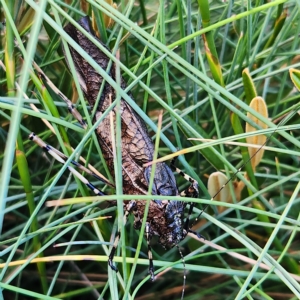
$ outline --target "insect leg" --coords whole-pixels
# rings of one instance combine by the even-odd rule
[[[175,166],[175,162],[177,158],[176,156],[171,162],[170,165],[171,169],[176,172],[185,179],[192,184],[182,193],[183,198],[184,197],[188,197],[197,198],[199,194],[198,189],[198,182],[194,179]]]
[[[115,238],[113,246],[109,255],[108,264],[112,270],[114,270],[115,272],[119,272],[118,271],[117,267],[113,264],[113,259],[115,255],[115,252],[117,248],[120,238],[120,229],[119,229],[117,234]],[[124,216],[125,218],[126,213],[126,211]]]
[[[148,249],[149,268],[149,273],[152,281],[154,281],[155,278],[154,273],[153,257],[152,253],[152,249],[150,243],[152,234],[151,233],[151,226],[149,222],[147,222],[146,225],[145,230],[147,243]]]
[[[149,273],[151,277],[151,279],[153,282],[155,278],[154,273],[154,267],[153,260],[152,249],[150,243],[152,235],[151,228],[151,226],[149,222],[146,222],[145,232],[146,236],[148,250],[149,268]],[[136,205],[134,205],[131,209],[132,214],[133,212],[134,218],[134,228],[136,229],[140,229],[142,224],[138,209]]]
[[[150,243],[152,235],[151,232],[151,226],[149,222],[146,222],[145,232],[146,236],[147,243],[148,249],[149,269],[149,273],[152,281],[155,279],[154,272],[154,268],[152,250]],[[136,208],[136,201],[132,200],[126,206],[126,207],[124,215],[124,225],[126,224],[128,217],[128,216],[131,212],[134,214],[135,220],[135,228],[137,229],[141,227],[141,220]],[[121,233],[120,229],[119,229],[115,238],[113,246],[109,255],[108,265],[116,272],[118,272],[118,271],[117,267],[113,264],[113,258],[114,258],[117,247],[120,240]]]
[[[108,264],[111,268],[113,270],[116,272],[118,272],[118,271],[117,267],[113,264],[113,259],[115,255],[116,250],[120,240],[121,233],[121,229],[119,228],[113,244],[111,251],[109,255]],[[127,221],[128,217],[128,216],[132,210],[136,207],[136,202],[135,200],[131,200],[125,207],[124,218],[124,227]]]
[[[134,228],[136,229],[140,229],[142,224],[139,212],[137,208],[137,206],[135,206],[132,208],[132,212],[134,216]]]
[[[58,161],[63,164],[65,164],[67,157],[62,153],[56,149],[42,141],[40,138],[33,133],[29,134],[29,139],[34,142],[39,146],[46,152],[47,152],[54,158]],[[101,196],[106,195],[105,193],[98,189],[84,177],[77,171],[72,167],[68,165],[67,169],[81,181],[91,190],[97,195]],[[100,177],[99,176],[75,161],[71,161],[72,164],[84,171],[90,174],[99,180],[107,184],[111,185],[112,184],[108,181]]]
[[[35,69],[36,69],[43,81],[45,81],[49,87],[53,90],[53,92],[65,102],[69,111],[73,116],[82,126],[85,130],[87,128],[87,124],[83,119],[81,115],[77,110],[71,101],[62,93],[60,91],[52,82],[37,64],[33,61],[33,65]]]
[[[191,183],[191,185],[179,194],[181,195],[179,196],[185,197],[198,198],[199,193],[198,188],[198,182],[194,179],[175,166],[175,162],[177,158],[176,156],[171,162],[170,167],[180,175],[184,178]],[[195,205],[195,203],[190,201],[189,205],[190,205],[187,218],[184,225],[184,229],[185,229],[187,233],[192,233],[198,237],[199,238],[204,238],[202,235],[190,229],[190,225],[189,225],[192,212]]]

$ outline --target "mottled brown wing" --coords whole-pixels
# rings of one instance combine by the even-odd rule
[[[122,162],[123,188],[124,193],[133,194],[137,194],[146,193],[148,189],[148,183],[145,178],[143,164],[152,160],[154,150],[154,146],[148,133],[146,125],[123,98],[121,101],[121,122]],[[101,85],[104,79],[96,70],[70,46],[71,55],[75,65],[81,87],[89,104],[93,107],[97,99]],[[107,71],[110,59],[83,34],[70,23],[64,29],[97,63],[100,67],[108,72],[112,79],[116,81],[115,66],[113,63],[109,71]],[[110,172],[114,175],[114,159],[112,150],[112,146],[110,122],[110,116],[107,116],[100,124],[96,131],[98,139],[102,149],[103,154],[107,162]],[[106,81],[100,99],[94,121],[101,117],[102,114],[116,98],[115,91]],[[106,47],[95,35],[90,25],[89,18],[85,17],[78,22],[84,29],[90,33],[106,48]],[[122,89],[127,88],[123,78],[120,78]],[[113,112],[114,116],[116,112],[114,108]]]

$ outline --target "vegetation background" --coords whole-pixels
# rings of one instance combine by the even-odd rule
[[[0,298],[9,299],[163,299],[179,299],[182,293],[184,272],[187,273],[184,299],[300,299],[299,190],[299,72],[300,2],[287,0],[257,1],[179,1],[120,1],[114,4],[109,1],[0,0],[2,26],[1,30],[0,105],[0,163],[1,169],[0,192]],[[91,16],[103,42],[115,53],[119,48],[122,75],[131,87],[138,112],[148,125],[150,133],[155,140],[158,115],[163,108],[163,119],[158,152],[162,158],[180,149],[184,154],[177,159],[178,166],[198,181],[200,189],[200,199],[175,198],[171,199],[198,203],[191,218],[196,218],[206,204],[211,204],[193,228],[207,239],[199,240],[189,236],[179,244],[185,259],[183,263],[177,248],[165,250],[153,243],[154,262],[157,278],[152,284],[147,275],[147,247],[143,232],[134,230],[132,216],[126,226],[122,226],[122,201],[127,195],[116,195],[116,190],[88,178],[111,196],[103,198],[95,197],[58,162],[54,160],[28,139],[29,132],[34,131],[45,141],[69,155],[71,146],[98,170],[111,179],[105,168],[92,131],[82,129],[67,111],[65,104],[49,90],[33,71],[32,58],[39,65],[60,91],[73,101],[88,122],[92,122],[89,109],[66,66],[61,46],[62,39],[68,39],[62,27],[72,20],[76,20],[85,15]],[[250,144],[261,144],[264,138],[245,139],[253,134],[244,126],[247,121],[269,138],[263,157],[254,158],[255,163],[247,164],[216,198],[212,202],[206,188],[209,176],[218,169],[229,178],[249,159]],[[107,267],[107,255],[119,224],[122,229],[122,240],[115,260],[120,271],[117,275]],[[264,99],[269,115],[262,112],[263,104],[251,106],[250,101],[259,96]],[[68,198],[67,205],[48,207],[45,201]],[[223,176],[218,173],[211,179],[210,190],[217,187]],[[176,175],[179,191],[189,184]],[[107,200],[119,199],[118,207],[109,206]],[[54,134],[41,119],[47,119],[53,126]],[[214,142],[193,140],[187,138],[214,139]],[[33,103],[39,110],[33,110]]]

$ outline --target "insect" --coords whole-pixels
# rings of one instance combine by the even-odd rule
[[[181,195],[187,197],[198,198],[198,185],[196,181],[176,168],[173,160],[170,167],[164,162],[156,164],[152,191],[153,199],[150,203],[145,232],[148,246],[149,272],[152,281],[155,277],[152,254],[150,243],[151,239],[154,235],[158,236],[160,244],[165,248],[170,248],[176,246],[190,233],[203,237],[189,228],[190,217],[194,204],[190,203],[188,216],[184,220],[187,203],[183,201],[170,201],[167,197]],[[152,167],[143,167],[144,164],[153,160],[154,146],[144,122],[124,99],[121,99],[121,133],[123,194],[136,195],[147,194]],[[70,46],[70,50],[82,91],[85,97],[92,108],[96,105],[100,87],[104,80],[98,72]],[[109,65],[109,57],[95,45],[81,32],[73,24],[68,24],[64,29],[81,48],[90,55],[103,70],[107,70]],[[111,135],[111,118],[108,114],[100,123],[96,130],[96,134],[104,157],[110,172],[114,175],[114,165],[113,142]],[[141,229],[145,208],[145,201],[130,200],[132,201],[124,201],[124,216],[126,220],[130,212],[134,214],[134,225],[135,229]],[[116,92],[110,84],[105,82],[102,94],[96,108],[94,123],[98,120],[116,98]],[[34,141],[47,151],[54,155],[63,163],[65,156],[44,143],[32,132],[30,139]],[[190,186],[180,194],[171,168],[178,172],[190,182]],[[90,24],[89,17],[83,17],[77,23],[107,49],[105,45],[95,36]],[[118,271],[113,262],[114,255],[120,238],[120,228],[109,255],[108,264],[114,271]],[[109,76],[117,82],[116,68],[114,63],[108,72]],[[104,194],[86,181],[83,182],[97,194],[102,195]],[[166,200],[156,200],[154,195],[166,196]],[[120,83],[122,90],[127,87],[121,76]],[[116,106],[112,111],[115,127],[116,117]],[[73,168],[69,167],[70,171],[74,172]],[[71,104],[68,109],[72,111]],[[133,96],[128,92],[129,97]]]
[[[123,98],[121,104],[121,133],[123,190],[124,194],[132,195],[147,194],[151,171],[151,167],[142,167],[146,163],[153,160],[154,145],[148,133],[146,125]],[[189,227],[189,218],[184,223],[184,210],[186,206],[186,202],[153,199],[150,203],[146,226],[146,235],[148,247],[149,271],[152,280],[154,280],[154,270],[150,242],[152,235],[158,235],[160,244],[165,248],[173,247],[186,237],[188,232],[192,232]],[[99,88],[103,81],[103,77],[92,68],[71,46],[70,51],[72,56],[83,93],[91,106],[95,105],[99,92]],[[175,196],[179,195],[174,175],[167,163],[157,163],[152,190],[152,195],[169,196]],[[66,32],[100,65],[102,69],[107,70],[110,59],[82,33],[69,23],[65,28]],[[110,172],[114,176],[114,158],[109,115],[99,125],[96,131],[97,137]],[[98,120],[116,97],[116,91],[106,82],[97,107],[94,121]],[[145,207],[145,201],[124,201],[125,219],[131,211],[135,218],[134,225],[135,229],[140,229]],[[190,178],[191,184],[184,192],[187,197],[198,197],[198,186],[196,181]],[[109,257],[108,263],[113,270],[118,271],[113,264],[113,258],[121,235],[119,230]],[[84,17],[78,22],[86,31],[92,35],[104,46],[96,37],[91,27],[88,17]],[[113,80],[117,81],[115,64],[111,66],[109,74]],[[119,81],[122,89],[127,88],[122,76]],[[112,114],[116,115],[115,107]]]

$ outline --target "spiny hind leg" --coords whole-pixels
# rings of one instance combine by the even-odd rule
[[[115,255],[116,250],[120,240],[121,233],[121,229],[119,228],[113,244],[111,251],[109,255],[108,264],[111,268],[113,270],[116,272],[118,272],[118,271],[117,267],[113,264],[113,259]],[[127,222],[128,216],[132,211],[135,212],[136,202],[135,200],[131,200],[125,207],[124,218],[124,227]]]

